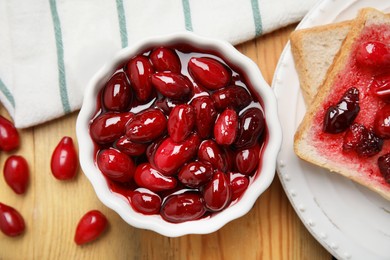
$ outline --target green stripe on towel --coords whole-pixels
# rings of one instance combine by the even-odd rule
[[[191,31],[193,31],[192,23],[191,12],[189,0],[182,0],[183,9],[185,21],[185,26],[186,30]]]
[[[12,94],[0,78],[0,90],[4,95],[10,103],[11,104],[14,109],[15,107],[15,102],[14,98]]]
[[[64,56],[64,51],[62,39],[62,35],[61,26],[58,13],[57,8],[56,0],[49,0],[54,29],[56,43],[57,53],[57,65],[58,67],[59,79],[60,95],[64,113],[70,113],[71,111],[68,97],[66,81],[65,73]]]
[[[126,22],[126,18],[123,4],[123,0],[116,0],[117,9],[119,25],[121,40],[122,49],[128,46],[128,40]]]
[[[258,0],[251,0],[252,9],[253,17],[255,25],[255,36],[257,36],[261,35],[263,30],[262,26],[262,22],[260,12]]]

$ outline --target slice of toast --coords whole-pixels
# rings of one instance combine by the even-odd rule
[[[291,49],[299,79],[302,92],[306,104],[310,104],[324,80],[327,72],[350,29],[352,22],[350,21],[346,21],[344,22],[336,23],[304,29],[294,31],[290,36]]]
[[[384,106],[384,102],[379,101],[371,97],[375,104],[369,100],[370,98],[367,84],[357,81],[360,79],[355,79],[353,74],[348,75],[348,69],[354,59],[354,55],[353,51],[364,33],[365,40],[378,40],[374,34],[373,39],[365,32],[374,28],[382,28],[387,36],[382,37],[386,42],[386,44],[390,44],[390,16],[371,8],[365,8],[360,11],[357,17],[350,25],[350,29],[341,47],[327,73],[324,81],[318,89],[318,92],[314,99],[311,103],[294,137],[294,151],[300,158],[317,165],[338,173],[359,183],[377,192],[385,198],[390,200],[390,184],[385,181],[379,170],[377,163],[378,157],[386,153],[390,152],[390,140],[385,140],[382,150],[378,155],[363,158],[353,153],[345,153],[342,147],[345,133],[335,134],[323,133],[323,119],[325,114],[326,108],[333,104],[337,103],[339,99],[347,89],[351,87],[349,84],[353,81],[353,86],[358,88],[360,93],[360,97],[366,101],[361,100],[360,105],[360,112],[354,121],[368,126],[372,125],[376,111],[371,106],[377,107]],[[307,95],[315,93],[315,89],[308,91],[312,86],[306,88]]]

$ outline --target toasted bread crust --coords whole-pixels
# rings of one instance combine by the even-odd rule
[[[291,49],[299,79],[302,92],[306,104],[310,104],[317,92],[318,88],[323,82],[329,67],[333,62],[334,57],[337,53],[351,26],[352,21],[341,22],[308,28],[294,31],[290,36]]]
[[[353,44],[359,36],[366,24],[381,23],[385,23],[390,25],[390,16],[371,8],[365,8],[360,11],[351,28],[340,50],[336,56],[333,63],[330,67],[327,74],[326,79],[319,89],[317,94],[308,109],[294,136],[294,152],[302,159],[325,168],[332,172],[336,172],[361,184],[378,193],[390,201],[390,188],[382,185],[378,185],[378,183],[370,180],[367,176],[359,173],[357,168],[352,165],[348,165],[335,161],[331,161],[324,157],[316,151],[314,145],[310,143],[309,131],[316,113],[322,108],[322,103],[330,93],[338,75],[345,67],[348,61]]]

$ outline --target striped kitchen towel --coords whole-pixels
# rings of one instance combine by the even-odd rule
[[[39,124],[79,109],[82,102],[84,88],[92,75],[118,50],[143,37],[183,30],[193,31],[198,34],[226,40],[234,44],[240,43],[289,24],[299,21],[318,0],[163,0],[36,0],[32,1],[18,0],[0,0],[0,100],[10,114],[19,129]]]

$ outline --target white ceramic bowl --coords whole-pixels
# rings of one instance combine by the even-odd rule
[[[278,118],[276,99],[272,90],[265,81],[256,64],[237,50],[230,44],[223,41],[202,37],[190,32],[181,32],[142,40],[120,51],[97,72],[90,81],[86,89],[83,104],[77,120],[76,129],[79,147],[80,163],[83,171],[92,184],[99,199],[108,207],[115,211],[130,225],[139,228],[152,230],[166,236],[173,237],[189,234],[204,234],[214,232],[227,223],[246,214],[252,207],[257,199],[270,185],[275,174],[276,157],[281,145],[282,136],[280,124]],[[177,224],[167,222],[158,215],[145,215],[135,212],[129,204],[128,200],[122,196],[111,191],[108,186],[105,178],[95,164],[94,144],[89,133],[89,122],[96,112],[97,94],[120,64],[124,64],[125,61],[149,48],[180,43],[188,44],[200,49],[215,51],[229,63],[233,64],[244,72],[252,86],[262,99],[268,133],[268,140],[261,159],[260,173],[249,186],[238,202],[218,213],[206,218]]]

